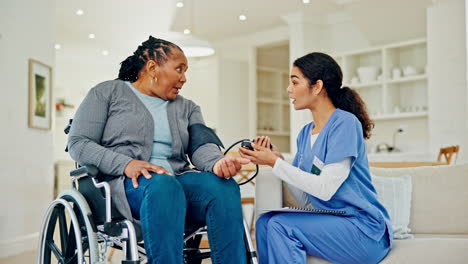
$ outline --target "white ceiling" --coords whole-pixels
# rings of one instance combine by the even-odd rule
[[[191,11],[193,7],[193,19],[196,36],[209,40],[222,40],[268,29],[286,24],[280,17],[287,14],[301,12],[316,19],[324,18],[329,14],[341,11],[349,15],[355,23],[369,39],[371,43],[381,43],[388,40],[397,39],[395,35],[412,37],[417,36],[425,36],[425,24],[426,8],[431,1],[427,0],[310,0],[310,4],[303,4],[302,0],[183,0],[186,7],[180,8],[175,7],[176,0],[56,0],[56,42],[62,44],[61,55],[93,58],[103,50],[110,51],[109,57],[116,58],[120,61],[133,52],[139,43],[147,39],[149,34],[175,41],[174,37],[169,31],[181,31],[190,24]],[[239,21],[238,16],[243,11],[248,17],[246,21]],[[78,17],[75,13],[77,9],[84,9],[84,15]],[[87,39],[90,33],[96,34],[96,39]]]
[[[231,37],[265,30],[286,24],[280,16],[303,11],[311,15],[319,15],[341,9],[343,5],[335,3],[340,3],[344,0],[310,0],[310,4],[304,4],[302,0],[239,0],[235,1],[219,0],[180,0],[185,3],[185,7],[176,9],[173,23],[170,30],[177,31],[181,31],[192,24],[196,35],[209,40],[219,40],[226,39]],[[247,20],[241,22],[238,18],[241,13],[247,15]],[[352,2],[358,0],[346,0],[346,2]]]
[[[62,45],[61,52],[65,53],[71,50],[77,53],[89,54],[87,53],[98,54],[103,50],[108,50],[110,55],[123,54],[128,54],[136,49],[137,45],[148,38],[150,34],[154,36],[161,36],[164,32],[168,32],[173,15],[175,6],[172,0],[55,0],[56,6],[56,42]],[[82,9],[85,13],[81,16],[76,15],[77,9]],[[93,32],[97,37],[89,40],[88,35]]]
[[[336,13],[344,13],[349,16],[356,25],[368,36],[371,43],[378,43],[399,34],[406,35],[410,38],[416,36],[424,36],[426,27],[425,19],[427,6],[431,3],[431,0],[310,0],[310,4],[304,4],[302,0],[239,0],[235,1],[217,0],[180,0],[185,2],[185,8],[176,8],[171,30],[180,31],[189,26],[194,24],[194,31],[197,36],[213,41],[227,39],[245,34],[261,31],[287,24],[281,17],[285,15],[299,12],[316,20],[325,19],[329,15]],[[242,12],[249,18],[245,22],[237,19]],[[399,37],[405,40],[406,36]],[[372,38],[376,38],[375,42]]]

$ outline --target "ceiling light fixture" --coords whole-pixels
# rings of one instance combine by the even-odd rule
[[[242,14],[240,16],[239,14],[239,19],[240,21],[244,21],[248,19],[247,18],[246,15]]]
[[[88,35],[88,38],[91,39],[95,39],[96,35],[95,37],[95,34],[92,33]]]
[[[305,4],[309,4],[310,2],[310,0],[303,0],[304,5]]]
[[[57,50],[61,49],[61,45],[60,44],[56,44],[55,43],[54,48]]]
[[[184,7],[184,3],[180,1],[176,3],[176,5],[179,9],[180,8]]]
[[[76,15],[80,16],[84,14],[84,11],[82,9],[78,9],[76,12]]]
[[[109,55],[109,51],[107,50],[103,50],[102,53],[102,55],[106,56]]]
[[[215,53],[214,49],[208,41],[203,40],[199,39],[194,36],[195,29],[194,22],[194,6],[195,0],[191,0],[190,3],[190,12],[189,16],[190,22],[190,26],[182,31],[185,34],[178,38],[177,42],[184,52],[187,57],[198,57],[209,56]]]

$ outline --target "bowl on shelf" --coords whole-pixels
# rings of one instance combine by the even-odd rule
[[[418,73],[417,69],[415,67],[411,66],[407,66],[403,68],[403,72],[404,76],[410,76],[417,75]]]
[[[372,82],[376,80],[378,72],[378,68],[374,66],[362,66],[364,67],[359,67],[358,66],[357,71],[359,78],[359,80],[363,83]]]

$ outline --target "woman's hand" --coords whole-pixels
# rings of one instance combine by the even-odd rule
[[[219,177],[228,179],[234,176],[238,173],[242,166],[243,165],[250,163],[250,160],[243,158],[226,156],[216,162],[213,168],[213,172]]]
[[[278,157],[284,160],[284,158],[277,147],[272,143],[271,144],[271,139],[267,136],[258,136],[254,139],[254,143],[255,143],[263,147],[269,148],[270,145],[272,147],[270,148],[273,154],[274,154]]]
[[[280,158],[284,159],[283,157],[276,147],[273,144],[271,150],[270,147],[271,141],[269,137],[265,137],[256,137],[254,141],[255,142],[250,145],[254,148],[254,152],[246,148],[239,148],[239,152],[241,157],[249,159],[253,163],[261,165],[268,165],[273,167],[277,159]]]
[[[163,174],[172,175],[172,174],[162,167],[145,161],[137,160],[133,160],[129,162],[124,170],[124,174],[128,177],[132,179],[132,181],[134,188],[138,188],[138,177],[142,175],[147,179],[151,179],[152,175],[151,177],[150,171],[159,174]]]

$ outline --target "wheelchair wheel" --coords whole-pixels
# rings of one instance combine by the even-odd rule
[[[38,264],[73,263],[94,263],[100,263],[97,237],[88,218],[91,214],[89,207],[84,198],[80,193],[75,190],[66,190],[60,194],[58,198],[47,209],[41,229],[38,252]]]

